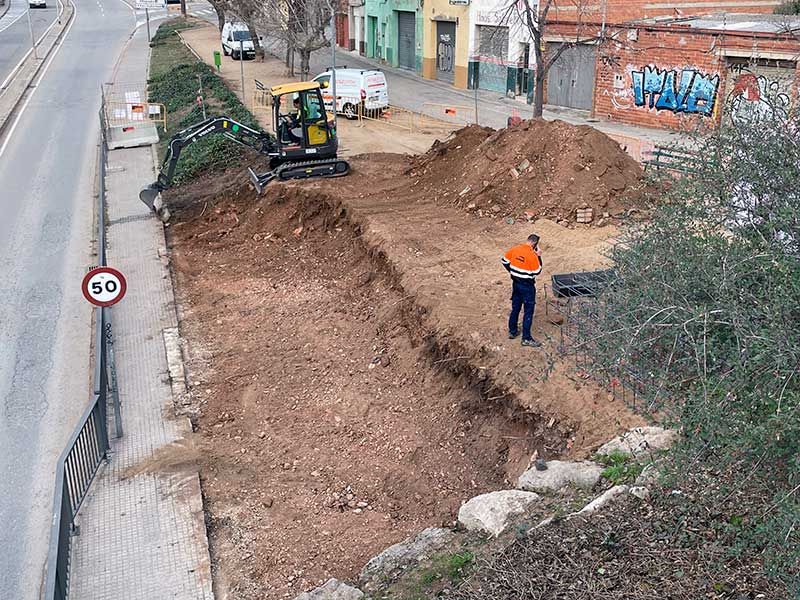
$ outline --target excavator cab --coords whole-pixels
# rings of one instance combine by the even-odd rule
[[[306,159],[320,159],[336,157],[338,145],[333,118],[326,113],[320,89],[319,82],[302,82],[285,84],[273,87],[271,93],[273,100],[273,124],[278,145],[279,161]]]

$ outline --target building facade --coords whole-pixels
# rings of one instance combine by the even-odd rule
[[[419,72],[422,67],[422,30],[419,10],[419,0],[366,0],[364,7],[364,56],[381,60],[392,66]]]
[[[786,97],[787,81],[793,80],[796,63],[789,48],[794,42],[778,32],[786,17],[771,14],[778,2],[766,0],[696,0],[668,3],[634,0],[600,0],[593,4],[582,4],[580,12],[573,4],[559,1],[549,15],[545,31],[546,55],[561,54],[546,73],[545,102],[550,105],[586,110],[600,118],[640,125],[672,129],[679,129],[701,121],[718,123],[725,111],[726,95],[737,85],[731,74],[748,74],[752,96],[763,74],[774,76],[780,70],[780,85],[767,76],[768,85],[778,85],[780,98]],[[795,43],[795,56],[800,45]]]
[[[347,49],[352,50],[357,50],[359,54],[365,55],[366,49],[366,43],[365,34],[366,28],[365,23],[366,21],[365,0],[348,0],[348,23],[349,37]]]
[[[790,34],[780,33],[785,19],[755,18],[751,15],[720,16],[672,22],[642,23],[615,29],[614,34],[598,51],[594,112],[598,118],[658,128],[681,129],[703,124],[714,126],[726,118],[736,122],[753,116],[778,113],[784,116],[798,103],[798,58],[800,54],[800,40]]]
[[[577,2],[570,0],[555,0],[548,18],[557,21],[578,21],[619,24],[631,21],[658,17],[681,18],[723,11],[727,13],[772,13],[775,7],[781,4],[781,0],[675,0],[671,2],[656,0],[588,0]]]
[[[467,88],[468,74],[470,34],[469,17],[470,11],[469,0],[424,0],[419,11],[422,37],[421,73],[427,79],[449,82],[458,88]]]
[[[500,92],[510,96],[527,96],[532,93],[535,57],[532,47],[532,40],[529,30],[522,21],[517,11],[509,10],[508,0],[472,0],[469,13],[469,54],[468,87]]]

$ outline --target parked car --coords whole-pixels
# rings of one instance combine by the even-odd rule
[[[336,93],[337,97],[336,108],[337,113],[343,114],[349,119],[354,119],[358,117],[359,105],[361,110],[378,112],[389,107],[389,100],[388,87],[384,73],[379,70],[357,69],[344,67],[335,69],[336,77]],[[312,79],[320,84],[326,111],[333,111],[333,104],[331,70],[329,69]]]
[[[226,22],[223,27],[221,34],[221,42],[223,54],[230,57],[234,60],[238,60],[242,58],[255,58],[255,47],[248,28],[244,23],[233,22],[235,23]]]
[[[28,0],[29,8],[45,8],[47,7],[46,0]]]

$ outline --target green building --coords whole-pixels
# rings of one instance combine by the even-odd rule
[[[422,52],[423,34],[421,14],[418,9],[420,0],[365,0],[365,53],[367,57],[383,60],[389,65],[420,72],[422,68]]]

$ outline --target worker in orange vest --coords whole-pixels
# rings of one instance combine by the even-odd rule
[[[502,257],[502,264],[511,275],[512,283],[512,305],[508,323],[509,338],[514,340],[519,334],[519,312],[524,307],[522,326],[522,346],[531,347],[540,347],[541,343],[532,337],[531,330],[536,299],[535,278],[542,272],[542,259],[538,244],[540,239],[538,235],[533,234],[528,237],[526,242],[513,247]]]

